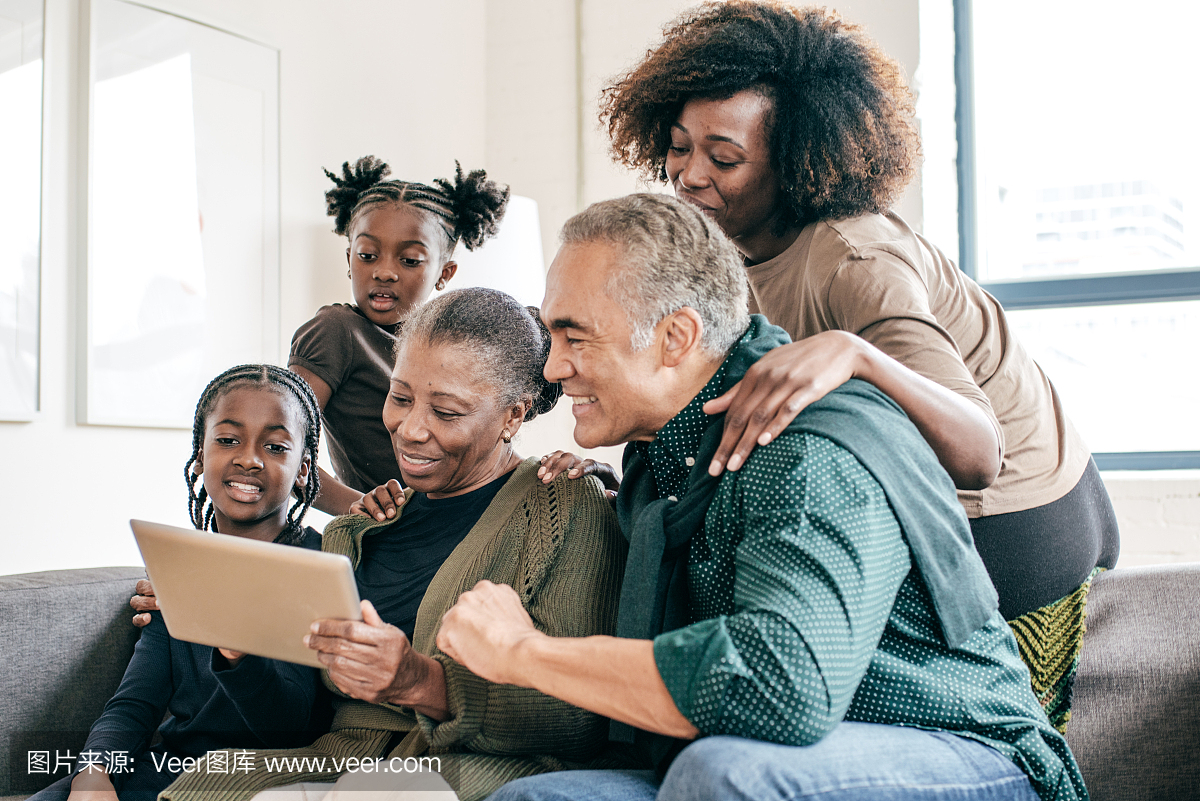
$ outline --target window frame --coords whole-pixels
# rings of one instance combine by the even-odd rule
[[[981,283],[982,287],[996,298],[1007,311],[1019,310],[1196,300],[1200,299],[1200,267],[1147,272],[990,283]],[[955,46],[954,67],[956,106],[958,201],[959,267],[972,279],[978,280],[977,185],[975,163],[975,137],[972,0],[953,0]],[[1092,454],[1100,470],[1155,470],[1200,468],[1200,451],[1133,451]]]

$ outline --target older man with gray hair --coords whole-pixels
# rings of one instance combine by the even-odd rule
[[[511,588],[482,582],[446,614],[436,642],[441,649],[489,681],[528,686],[613,719],[612,739],[629,743],[653,770],[579,771],[531,777],[505,785],[491,799],[797,799],[1082,799],[1088,796],[1066,742],[1044,717],[973,542],[951,481],[921,436],[896,405],[870,385],[854,380],[806,408],[778,438],[754,451],[741,470],[714,477],[705,468],[723,433],[721,417],[705,415],[701,407],[736,383],[752,363],[788,337],[761,317],[746,315],[746,282],[737,252],[710,220],[688,205],[663,195],[637,195],[596,204],[566,223],[541,312],[553,335],[545,373],[571,397],[577,443],[586,447],[628,442],[617,512],[630,546],[616,637],[554,638],[540,633]]]

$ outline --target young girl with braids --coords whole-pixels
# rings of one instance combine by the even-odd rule
[[[396,338],[402,318],[425,301],[435,289],[442,290],[458,268],[452,257],[459,240],[471,251],[495,234],[506,207],[510,191],[487,179],[483,169],[465,173],[457,164],[454,180],[439,179],[430,184],[385,179],[391,168],[373,156],[364,156],[352,166],[344,162],[341,177],[325,170],[335,186],[326,193],[327,213],[335,218],[335,233],[348,237],[347,262],[354,303],[326,305],[294,333],[288,367],[311,385],[325,418],[327,443],[337,478],[322,474],[322,490],[315,507],[334,515],[343,514],[366,493],[401,476],[381,415],[387,396]]]
[[[92,728],[82,753],[94,753],[93,764],[113,765],[112,754],[126,754],[131,770],[83,769],[36,794],[37,801],[151,801],[179,775],[180,762],[171,767],[170,759],[196,758],[218,747],[255,748],[299,746],[310,742],[327,729],[331,710],[326,694],[319,697],[319,675],[313,668],[177,640],[169,635],[159,612],[150,613],[120,686]],[[292,372],[270,365],[243,365],[222,373],[207,386],[195,410],[192,453],[185,466],[191,520],[197,529],[320,550],[320,534],[300,524],[320,488],[315,470],[320,428],[320,412],[310,387]],[[162,742],[148,748],[156,729]]]

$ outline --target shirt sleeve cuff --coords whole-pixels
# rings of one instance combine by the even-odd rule
[[[656,666],[679,712],[703,733],[716,732],[722,712],[722,704],[734,675],[741,672],[742,660],[733,645],[725,626],[724,615],[659,635],[654,641],[654,654]]]

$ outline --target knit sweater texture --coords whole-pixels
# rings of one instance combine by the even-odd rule
[[[338,697],[332,731],[307,748],[255,752],[252,769],[233,774],[208,774],[203,768],[180,778],[160,796],[168,801],[207,801],[218,791],[222,801],[243,801],[266,789],[298,782],[333,781],[343,771],[345,758],[429,757],[437,760],[441,773],[463,801],[482,799],[509,780],[549,771],[606,765],[606,719],[531,689],[490,683],[462,667],[436,648],[435,637],[442,617],[463,593],[483,579],[513,586],[538,629],[552,636],[575,637],[614,633],[626,547],[600,482],[593,478],[569,480],[563,474],[548,485],[537,479],[538,460],[528,458],[516,470],[477,523],[436,574],[419,608],[412,647],[442,663],[445,672],[450,718],[440,723],[401,706],[368,703],[343,696],[324,673],[324,682]],[[324,550],[347,555],[357,567],[363,538],[394,523],[346,515],[331,522],[324,534]],[[304,768],[266,770],[267,761],[284,757],[312,757]]]

